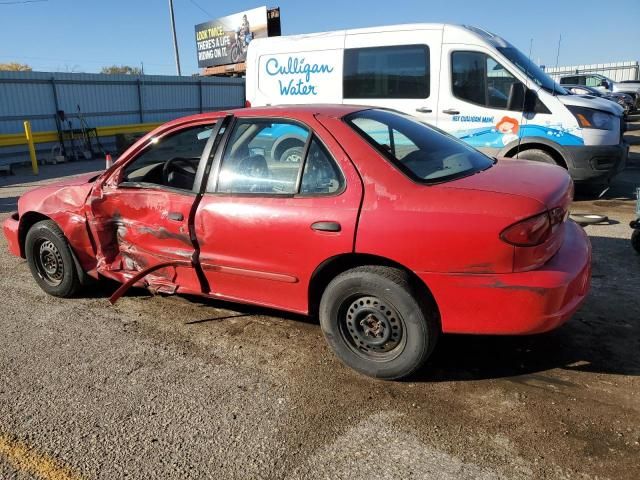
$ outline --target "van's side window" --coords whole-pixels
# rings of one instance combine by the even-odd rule
[[[430,93],[430,75],[429,48],[425,45],[404,45],[397,46],[345,49],[344,62],[343,98],[363,99],[394,98],[421,99],[428,98]]]
[[[489,56],[480,52],[470,52],[460,51],[452,53],[452,89],[454,96],[463,100],[490,108],[506,109],[510,91],[512,85],[520,82],[499,63]]]

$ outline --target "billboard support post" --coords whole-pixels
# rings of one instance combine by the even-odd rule
[[[174,13],[173,0],[169,0],[170,17],[171,23],[173,41],[175,57],[177,75],[181,77],[181,72],[179,54],[176,34]]]

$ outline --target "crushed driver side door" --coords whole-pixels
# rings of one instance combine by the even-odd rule
[[[170,126],[143,140],[143,144],[118,162],[120,166],[93,188],[87,203],[87,215],[91,232],[96,243],[97,273],[125,284],[129,282],[163,293],[200,293],[202,288],[194,263],[195,248],[189,231],[189,219],[196,199],[200,181],[219,126],[214,118]]]

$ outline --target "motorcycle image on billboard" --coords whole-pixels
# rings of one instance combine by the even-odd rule
[[[269,37],[268,16],[268,9],[264,6],[261,7],[220,18],[204,23],[195,26],[195,33],[199,68],[204,68],[241,63],[245,61],[249,43],[255,38]]]

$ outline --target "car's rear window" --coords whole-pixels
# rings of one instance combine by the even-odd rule
[[[470,175],[488,168],[494,163],[492,159],[453,137],[406,115],[386,110],[373,109],[356,112],[345,117],[346,122],[369,143],[411,178],[424,183],[439,183]]]

